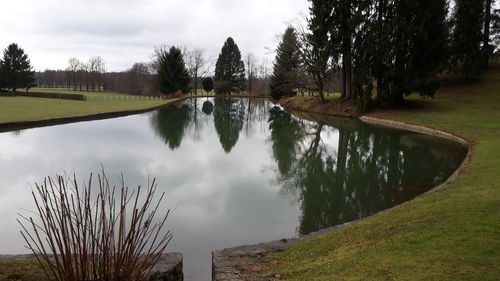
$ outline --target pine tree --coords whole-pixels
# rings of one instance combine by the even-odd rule
[[[344,99],[350,99],[354,94],[356,99],[360,97],[365,93],[358,92],[364,88],[360,83],[365,80],[364,74],[369,67],[365,59],[368,45],[364,43],[370,43],[370,34],[366,34],[362,37],[358,37],[359,33],[364,33],[367,29],[369,22],[370,5],[372,1],[334,0],[330,2],[333,4],[331,34],[331,40],[334,45],[332,49],[332,58],[335,66],[340,66],[342,71],[341,96]],[[356,89],[353,89],[353,82],[356,82]],[[357,66],[352,65],[356,62],[358,62]],[[357,71],[353,71],[354,66]]]
[[[438,86],[438,74],[444,70],[449,57],[448,41],[449,35],[449,27],[446,18],[448,8],[446,0],[377,0],[376,5],[376,19],[371,25],[372,30],[371,34],[375,37],[376,46],[373,58],[373,71],[377,86],[377,100],[379,105],[393,106],[402,104],[405,97],[415,92],[419,93],[423,96],[433,96]]]
[[[1,57],[0,60],[0,92],[4,91],[2,89],[6,87],[5,78],[5,74],[3,72],[3,61]]]
[[[449,55],[449,48],[448,43],[449,33],[449,24],[446,18],[448,11],[448,5],[446,0],[419,0],[413,2],[415,5],[413,11],[408,11],[408,16],[414,15],[413,25],[411,31],[410,65],[412,88],[411,92],[406,93],[407,96],[412,92],[416,92],[425,97],[433,97],[439,85],[438,76],[447,66]]]
[[[480,74],[483,65],[481,43],[483,39],[482,35],[484,8],[485,3],[484,0],[456,0],[453,16],[454,24],[454,28],[452,42],[452,62],[456,71],[462,73],[467,79],[472,75],[476,75]]]
[[[167,51],[163,49],[157,51],[157,62],[158,68],[157,73],[157,77],[159,84],[160,91],[165,94],[172,94],[180,91],[184,94],[191,92],[190,85],[190,79],[188,71],[186,68],[182,53],[180,49],[174,46],[173,46]]]
[[[483,48],[482,46],[483,54],[483,61],[484,65],[483,66],[487,68],[489,64],[489,59],[493,53],[493,46],[490,45],[491,26],[492,14],[492,5],[494,4],[494,0],[485,0],[484,22],[483,41]]]
[[[240,51],[233,39],[229,37],[222,48],[217,61],[215,70],[216,92],[220,94],[230,94],[234,90],[241,91],[245,86],[245,66],[242,60]]]
[[[3,84],[3,87],[10,89],[15,93],[19,88],[29,88],[33,86],[35,81],[34,72],[32,69],[28,56],[25,54],[23,49],[19,47],[15,42],[7,47],[4,51],[3,59],[0,65],[0,74],[1,72],[0,84]]]
[[[319,96],[322,103],[325,103],[324,93],[324,89],[330,68],[331,68],[331,56],[333,48],[335,48],[334,43],[337,43],[331,41],[331,32],[333,24],[333,19],[332,14],[334,7],[334,1],[328,0],[308,0],[312,3],[309,9],[310,16],[308,22],[310,33],[305,35],[305,40],[303,40],[301,51],[304,62],[308,72],[310,73],[316,85]]]
[[[494,46],[493,47],[495,54],[498,55],[500,50],[500,9],[495,9],[492,15],[491,26],[491,35]]]
[[[282,37],[282,39],[277,49],[276,59],[272,76],[270,81],[271,95],[275,100],[291,94],[294,89],[299,87],[299,77],[298,73],[300,64],[300,59],[299,44],[295,30],[293,27],[288,27]]]

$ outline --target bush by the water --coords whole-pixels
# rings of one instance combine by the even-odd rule
[[[133,190],[126,187],[122,176],[119,188],[110,185],[104,171],[98,177],[98,188],[94,187],[95,180],[90,176],[89,182],[82,187],[77,184],[76,177],[70,178],[61,176],[47,178],[40,184],[35,184],[33,195],[38,214],[36,218],[21,216],[19,222],[22,227],[22,234],[28,248],[32,251],[49,280],[66,281],[136,281],[147,280],[154,265],[158,262],[171,238],[171,232],[162,232],[169,210],[158,221],[154,220],[164,195],[155,200],[156,184],[154,179],[144,191],[139,187]]]

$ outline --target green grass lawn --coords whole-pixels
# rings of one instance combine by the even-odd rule
[[[16,280],[25,281],[46,281],[47,279],[43,271],[40,267],[35,258],[30,260],[0,260],[0,281],[12,281]]]
[[[402,121],[441,129],[463,137],[474,144],[472,159],[457,181],[434,193],[421,197],[406,205],[383,215],[370,218],[337,232],[331,233],[281,253],[271,254],[269,258],[278,262],[269,275],[280,274],[283,280],[500,280],[500,67],[495,67],[486,72],[479,82],[467,85],[456,85],[440,89],[434,99],[411,98],[414,107],[398,110],[372,111],[371,116]]]
[[[56,99],[41,98],[21,97],[0,97],[0,123],[19,121],[25,121],[77,116],[88,115],[100,113],[125,111],[130,110],[140,110],[150,108],[171,102],[175,100],[132,99],[131,96],[113,93],[103,93],[81,92],[80,93],[87,95],[88,101],[79,101]],[[47,92],[56,92],[56,90],[51,90],[43,89]],[[65,90],[60,90],[59,94]],[[102,95],[97,98],[96,95]]]

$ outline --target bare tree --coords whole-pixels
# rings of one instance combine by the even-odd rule
[[[92,91],[95,91],[96,82],[98,67],[99,60],[98,57],[92,57],[88,60],[87,67],[87,72],[90,82],[90,84]],[[89,90],[89,86],[87,83],[87,90]]]
[[[255,55],[252,53],[248,53],[246,56],[245,60],[246,66],[247,75],[248,83],[248,94],[251,94],[252,92],[252,83],[253,83],[255,79],[256,69],[256,60],[257,62]]]
[[[271,72],[268,60],[267,58],[264,58],[260,65],[256,66],[254,74],[255,80],[254,85],[253,87],[255,92],[260,95],[268,95],[270,78],[270,74]]]
[[[85,90],[88,90],[88,67],[85,63],[81,62],[80,63],[78,68],[78,72],[79,90],[82,91],[83,89],[84,83],[87,89]]]
[[[106,72],[106,66],[104,61],[102,57],[98,56],[96,58],[95,56],[96,68],[96,80],[97,88],[100,93],[101,89],[105,90],[105,85],[104,83],[105,79],[102,79],[102,75]]]
[[[69,67],[68,65],[67,71],[69,72],[68,77],[69,81],[68,85],[72,85],[73,86],[73,90],[77,91],[77,83],[78,85],[77,78],[77,73],[80,69],[81,63],[76,57],[71,57],[68,61]]]
[[[196,95],[198,92],[198,87],[202,77],[206,76],[209,72],[210,68],[210,65],[205,57],[205,50],[197,48],[191,51],[184,49],[183,53],[185,58],[186,64],[191,77],[194,91]]]

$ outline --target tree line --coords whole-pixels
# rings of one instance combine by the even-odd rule
[[[374,106],[389,106],[400,105],[409,94],[417,93],[424,97],[433,97],[439,85],[440,75],[444,72],[460,73],[467,80],[478,75],[486,68],[491,57],[499,52],[500,38],[500,9],[494,9],[496,0],[454,0],[452,6],[448,0],[309,0],[310,4],[306,25],[287,28],[276,50],[276,56],[271,74],[265,61],[259,66],[254,55],[248,54],[243,57],[234,39],[230,37],[226,40],[215,63],[215,71],[211,77],[212,65],[201,49],[188,50],[184,47],[162,46],[155,49],[154,60],[149,63],[135,63],[128,71],[107,73],[102,57],[92,57],[85,63],[76,58],[70,58],[64,74],[66,87],[75,90],[89,90],[93,91],[110,90],[133,94],[155,94],[196,93],[206,84],[218,94],[227,94],[247,92],[265,94],[269,93],[276,99],[307,91],[316,93],[321,101],[326,102],[325,93],[333,91],[340,92],[342,100],[352,100],[362,111]],[[31,65],[22,50],[13,43],[3,54],[1,78],[2,87],[14,89],[33,85]],[[39,86],[54,86],[61,76],[50,70],[36,75]],[[24,64],[19,66],[15,76],[11,66],[12,56],[23,58]]]
[[[310,4],[307,26],[288,27],[278,47],[273,71],[271,87],[273,97],[279,98],[292,94],[299,88],[311,89],[317,93],[321,101],[325,102],[324,94],[325,86],[334,72],[342,79],[338,89],[342,99],[354,101],[360,108],[365,110],[373,106],[392,106],[401,104],[406,96],[416,92],[425,97],[433,97],[439,85],[439,75],[446,71],[462,74],[467,80],[473,76],[478,75],[487,67],[490,59],[498,50],[500,35],[500,9],[494,9],[495,0],[455,0],[453,6],[446,0],[309,0]]]
[[[95,56],[90,58],[85,62],[75,57],[70,58],[68,62],[68,66],[65,71],[66,77],[66,85],[68,89],[78,90],[83,91],[102,91],[106,90],[106,86],[105,79],[103,79],[103,75],[106,71],[106,66],[104,60],[99,56]]]
[[[98,57],[92,57],[87,64],[76,58],[70,58],[66,70],[47,70],[35,73],[37,87],[56,88],[66,88],[74,90],[83,90],[96,91],[105,90],[137,95],[147,95],[172,94],[180,90],[185,94],[189,93],[200,94],[199,90],[204,88],[202,82],[206,79],[215,79],[214,84],[210,90],[214,89],[219,93],[223,92],[227,94],[244,91],[258,95],[269,95],[270,67],[268,61],[264,60],[259,64],[256,56],[249,52],[243,59],[234,40],[231,37],[222,49],[215,68],[216,75],[214,77],[214,63],[206,55],[204,50],[198,48],[190,50],[186,47],[168,46],[164,45],[155,48],[152,62],[138,62],[133,64],[131,68],[118,72],[106,72],[102,58]],[[241,68],[237,74],[233,73],[235,63],[239,63]],[[235,54],[239,56],[237,60],[225,60]],[[239,76],[239,82],[232,76]],[[170,83],[163,79],[170,79]],[[173,77],[167,78],[167,74]]]

